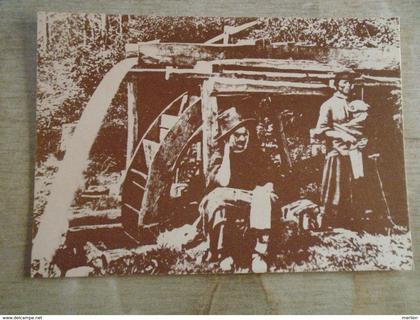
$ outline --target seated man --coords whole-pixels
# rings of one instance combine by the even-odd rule
[[[235,107],[231,107],[218,117],[218,124],[220,133],[216,139],[219,148],[210,160],[208,192],[200,204],[199,209],[204,221],[204,231],[208,238],[210,247],[209,252],[213,261],[224,260],[231,261],[230,265],[233,269],[233,264],[247,266],[247,256],[250,263],[252,258],[252,272],[267,272],[267,265],[265,259],[267,252],[269,230],[271,226],[271,207],[278,201],[278,197],[274,190],[274,183],[278,174],[274,170],[273,165],[255,141],[255,119],[251,118],[244,119],[238,112]],[[239,232],[248,236],[240,237],[237,230],[242,227],[246,229]]]

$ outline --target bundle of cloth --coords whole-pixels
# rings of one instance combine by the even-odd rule
[[[368,113],[370,106],[362,100],[355,100],[350,102],[348,106],[348,111],[352,114],[351,120],[343,123],[334,123],[334,130],[338,131],[343,135],[348,135],[349,140],[354,140],[348,149],[348,153],[350,158],[353,176],[356,180],[364,176],[363,156],[359,146],[367,143],[367,139],[365,138],[363,132],[368,115]]]

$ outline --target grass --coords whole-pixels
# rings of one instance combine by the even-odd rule
[[[410,234],[406,233],[397,235],[384,235],[352,232],[344,229],[335,229],[334,231],[324,232],[313,232],[303,235],[293,235],[270,246],[269,272],[340,271],[402,270],[410,270],[413,265],[413,259]],[[222,271],[217,263],[208,263],[201,260],[207,247],[204,242],[192,249],[186,250],[177,247],[173,248],[166,246],[161,246],[150,251],[144,253],[123,257],[110,263],[106,270],[105,274],[179,274],[204,273],[221,273]],[[247,272],[250,270],[242,269],[235,272]]]

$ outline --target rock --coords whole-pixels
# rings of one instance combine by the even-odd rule
[[[252,263],[251,268],[252,272],[257,273],[264,273],[268,271],[268,267],[266,262],[264,260],[259,254],[253,254],[252,259]]]
[[[292,222],[298,225],[300,230],[315,230],[320,228],[322,224],[322,219],[323,215],[318,205],[307,199],[301,199],[286,205],[281,208],[282,215],[281,220],[284,222]]]
[[[226,258],[220,262],[220,268],[223,270],[221,271],[229,272],[227,271],[232,271],[234,266],[234,262],[232,257],[228,257]]]
[[[71,269],[70,269],[66,272],[65,277],[85,277],[89,276],[94,272],[94,268],[92,267],[86,266],[83,266]]]
[[[193,241],[199,234],[199,230],[197,229],[197,225],[201,219],[199,216],[193,224],[186,224],[181,227],[177,228],[167,231],[163,232],[158,236],[157,241],[157,245],[172,248],[180,250],[184,247],[183,246]]]

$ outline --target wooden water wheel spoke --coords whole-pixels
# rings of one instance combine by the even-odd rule
[[[145,180],[147,179],[147,174],[140,171],[136,169],[132,168],[131,167],[130,171],[141,177]]]
[[[145,190],[145,186],[143,186],[140,184],[134,181],[132,181],[133,184],[142,190]]]
[[[190,142],[190,137],[194,135],[201,125],[201,109],[200,98],[183,93],[166,107],[153,122],[138,143],[126,174],[123,189],[122,221],[126,232],[137,239],[142,238],[148,226],[154,226],[158,223],[153,220],[157,213],[157,205],[164,191],[172,181],[166,177],[171,176],[174,164]],[[158,138],[153,139],[149,133],[158,127]],[[147,168],[147,174],[138,168]]]

